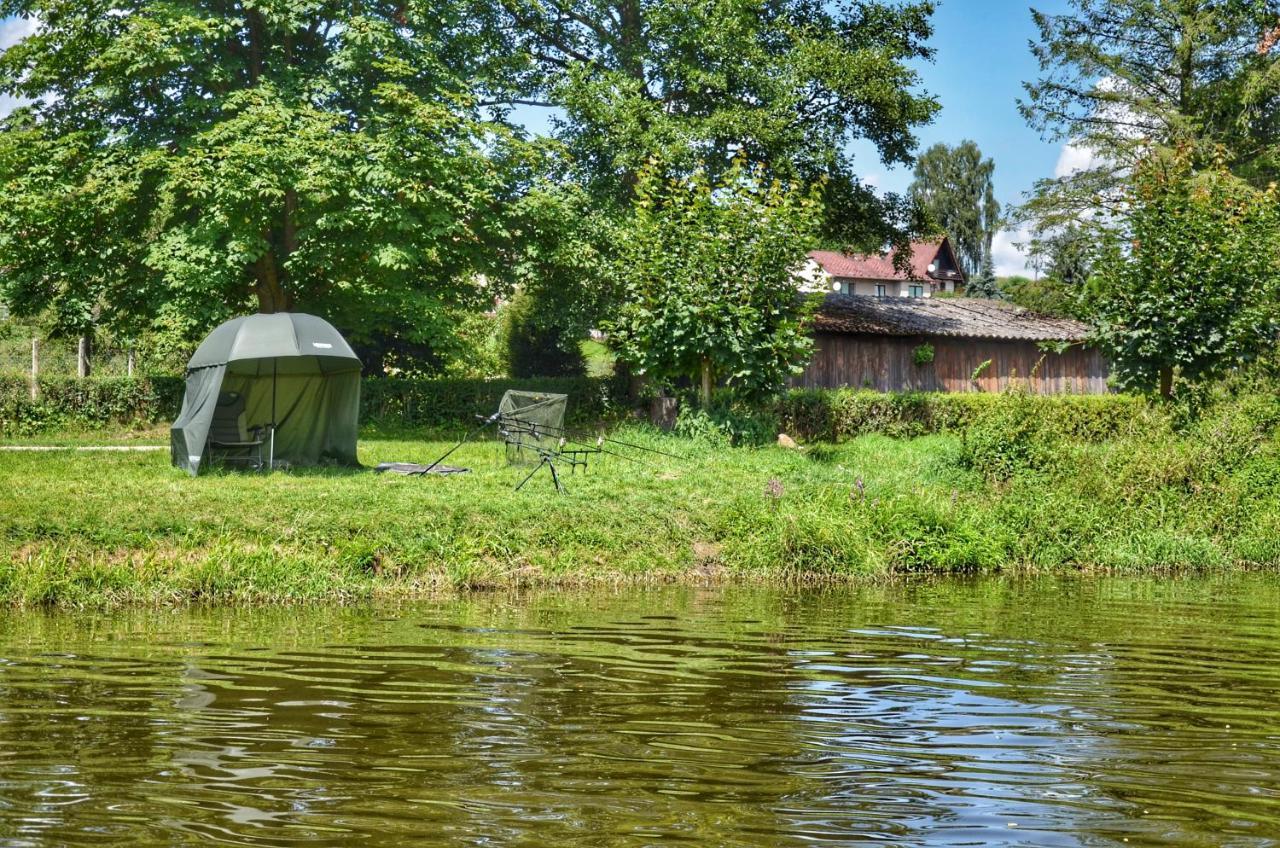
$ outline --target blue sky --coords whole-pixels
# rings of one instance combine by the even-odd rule
[[[923,88],[939,98],[942,108],[933,124],[920,130],[921,150],[938,141],[953,144],[971,138],[995,164],[995,183],[998,199],[1005,204],[1020,202],[1037,178],[1063,173],[1088,158],[1079,149],[1044,141],[1026,125],[1016,108],[1023,81],[1035,78],[1038,70],[1027,44],[1035,35],[1027,0],[942,0],[934,19],[935,61],[919,65]],[[910,182],[910,169],[884,167],[872,145],[858,142],[852,147],[863,178],[884,190],[903,191]],[[996,238],[995,255],[998,274],[1023,273],[1024,261],[1014,244],[1021,239],[1016,233],[1002,233]],[[0,48],[7,46],[30,30],[27,22],[11,19],[0,22]],[[1067,0],[1034,0],[1035,7],[1046,12],[1065,11]],[[542,123],[541,116],[529,115],[531,128]],[[0,113],[7,111],[8,104],[0,97]]]
[[[1027,43],[1037,35],[1030,13],[1031,3],[1021,0],[943,0],[934,16],[935,61],[919,65],[923,88],[938,97],[942,107],[933,124],[919,131],[920,151],[937,142],[952,144],[971,138],[995,164],[994,182],[998,199],[1004,204],[1019,203],[1037,179],[1063,173],[1086,162],[1089,156],[1079,149],[1043,141],[1025,122],[1017,110],[1017,100],[1023,93],[1022,82],[1036,78],[1039,69]],[[853,149],[864,178],[885,190],[904,191],[912,179],[910,169],[887,169],[879,162],[873,145],[855,142]],[[1013,245],[1022,237],[1011,232],[998,235],[994,249],[998,274],[1025,272],[1023,256]],[[1046,13],[1066,12],[1067,0],[1035,0],[1034,7]]]

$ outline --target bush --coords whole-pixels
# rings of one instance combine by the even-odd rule
[[[958,394],[916,392],[912,393],[884,393],[866,390],[790,390],[777,401],[775,411],[784,432],[809,440],[840,441],[873,432],[898,437],[911,437],[944,432],[963,432],[985,412],[1001,405],[1003,395],[974,393]],[[1146,430],[1151,424],[1151,418],[1164,419],[1140,397],[1127,395],[1028,395],[1027,401],[1037,414],[1053,421],[1055,429],[1067,436],[1085,441],[1103,441],[1125,433]]]
[[[711,407],[705,410],[691,402],[683,403],[673,429],[678,435],[702,441],[715,446],[757,446],[773,442],[778,432],[778,418],[773,411],[736,398],[729,393],[721,393],[714,398]]]
[[[960,458],[962,465],[978,472],[990,480],[1007,480],[1019,472],[1046,470],[1051,467],[1057,454],[1059,434],[1054,433],[1052,418],[1033,402],[1031,394],[1021,391],[1012,391],[998,396],[995,403],[978,413],[963,434],[963,445]]]
[[[478,379],[425,379],[369,378],[362,385],[361,423],[390,427],[434,428],[475,426],[477,414],[487,415],[496,410],[503,393],[509,389],[568,394],[567,423],[583,425],[614,417],[625,411],[626,386],[620,380],[580,377],[484,380]]]
[[[30,398],[29,378],[15,375],[0,375],[0,433],[8,435],[28,435],[60,428],[89,429],[113,425],[149,424],[175,418],[180,407],[185,382],[181,378],[160,376],[136,378],[118,377],[82,379],[66,377],[41,377],[39,399],[33,402]]]

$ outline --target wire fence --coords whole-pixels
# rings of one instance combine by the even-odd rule
[[[30,377],[35,367],[40,376],[77,376],[81,374],[80,361],[80,343],[79,339],[30,337],[20,338],[9,337],[0,340],[0,373]],[[85,351],[89,376],[130,376],[148,370],[137,352],[117,345],[89,343]]]

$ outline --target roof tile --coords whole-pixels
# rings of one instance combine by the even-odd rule
[[[1082,341],[1087,337],[1088,327],[1079,321],[1048,316],[1005,302],[972,298],[908,298],[829,294],[813,319],[814,331],[901,336],[906,335],[928,335],[1044,341]]]

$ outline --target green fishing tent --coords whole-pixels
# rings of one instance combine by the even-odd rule
[[[171,428],[172,463],[195,476],[217,442],[217,430],[232,402],[236,405],[231,425],[244,440],[257,431],[263,464],[315,465],[325,461],[358,466],[356,455],[361,363],[335,327],[319,317],[298,313],[274,313],[235,318],[214,329],[196,351],[187,366],[186,390],[180,415]]]

